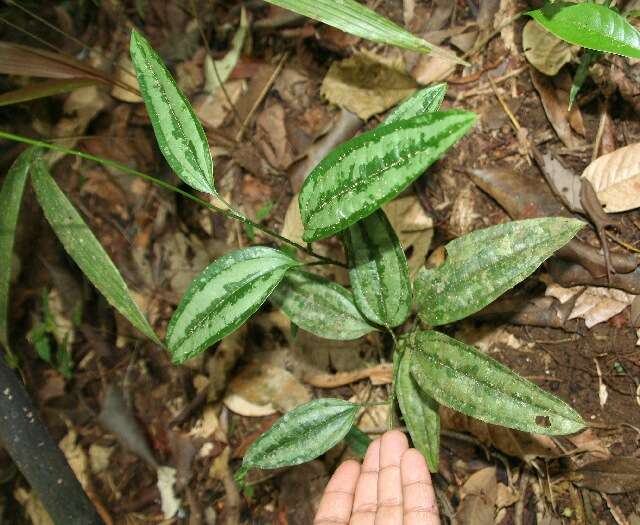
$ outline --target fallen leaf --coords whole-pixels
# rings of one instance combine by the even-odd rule
[[[39,497],[33,492],[29,492],[23,488],[19,488],[14,491],[14,496],[18,503],[22,505],[32,525],[54,525]]]
[[[411,72],[414,79],[421,85],[426,85],[440,81],[449,76],[455,69],[455,64],[446,58],[430,54],[422,54]]]
[[[166,466],[160,466],[157,470],[157,485],[161,499],[161,508],[165,519],[171,519],[178,511],[182,501],[176,496],[174,488],[176,480],[176,471],[174,468]]]
[[[139,86],[133,65],[129,57],[129,53],[122,53],[117,62],[117,66],[115,70],[115,80],[120,83],[114,85],[111,91],[111,95],[118,100],[131,103],[140,103],[143,101],[142,97],[133,91],[139,90]],[[134,89],[126,89],[120,85],[123,84],[129,86]]]
[[[487,467],[473,474],[460,489],[462,499],[455,516],[454,520],[454,524],[463,525],[493,525],[496,508],[497,494],[497,486],[496,471],[495,467]]]
[[[256,120],[257,127],[256,138],[261,149],[271,166],[284,171],[294,162],[294,154],[290,143],[288,139],[285,121],[285,111],[282,105],[278,103],[274,103],[269,106],[260,113]]]
[[[581,190],[581,179],[574,172],[566,168],[553,156],[547,153],[540,156],[544,174],[555,193],[562,201],[565,206],[570,210],[577,213],[585,213],[581,200],[580,194]]]
[[[304,381],[312,386],[319,388],[336,388],[340,386],[344,386],[365,379],[370,379],[373,385],[391,384],[393,364],[389,363],[350,372],[342,372],[334,374],[318,374],[308,375],[304,377]]]
[[[640,490],[640,458],[632,457],[616,457],[607,460],[590,463],[574,471],[570,474],[570,478],[577,486],[609,494],[620,494]]]
[[[308,524],[313,523],[315,515],[318,509],[322,495],[328,481],[328,477],[325,466],[321,461],[315,460],[286,471],[280,478],[280,486],[278,504],[282,512],[286,517],[284,523],[295,524]]]
[[[216,90],[213,94],[205,93],[195,97],[193,104],[194,110],[205,128],[210,129],[215,129],[220,127],[224,124],[232,109],[229,100],[235,105],[246,88],[246,82],[243,80],[232,80],[225,84],[225,89],[229,99],[222,90]]]
[[[302,222],[298,200],[298,194],[294,194],[291,200],[288,208],[286,212],[281,233],[281,235],[300,244],[304,244],[302,237],[304,231],[304,227]]]
[[[520,499],[520,495],[512,488],[502,483],[498,483],[497,492],[496,505],[498,509],[506,508],[516,503]]]
[[[89,448],[89,461],[91,472],[95,475],[99,475],[107,471],[114,448],[113,446],[103,446],[94,443]]]
[[[526,59],[537,69],[548,76],[554,76],[563,66],[571,61],[573,53],[571,46],[548,31],[534,20],[530,20],[523,28],[522,41],[522,45]]]
[[[58,445],[65,455],[65,456],[76,477],[86,492],[89,486],[90,482],[88,469],[89,463],[87,455],[83,448],[77,443],[77,433],[74,429],[70,428],[68,432]]]

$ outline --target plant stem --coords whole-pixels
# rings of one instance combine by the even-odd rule
[[[123,172],[140,178],[185,197],[210,210],[253,227],[268,235],[328,264],[345,267],[345,263],[320,255],[309,248],[287,238],[267,227],[253,221],[238,211],[231,208],[225,209],[216,206],[169,183],[148,174],[138,171],[118,162],[96,156],[77,150],[67,148],[39,140],[0,131],[0,138],[44,148],[75,156],[117,169]]]

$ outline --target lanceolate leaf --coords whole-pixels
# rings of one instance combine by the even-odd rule
[[[469,130],[475,121],[475,114],[456,110],[430,113],[378,127],[351,140],[335,149],[314,168],[305,182],[299,196],[299,202],[302,220],[305,230],[303,237],[305,241],[311,242],[333,234],[342,230],[368,215],[402,191]]]
[[[550,256],[570,240],[584,225],[581,221],[563,218],[541,218],[506,223],[473,232],[451,242],[446,246],[447,258],[442,266],[431,270],[421,269],[414,284],[414,291],[419,314],[424,321],[432,326],[446,324],[466,317],[478,311],[530,275]]]
[[[385,119],[384,124],[390,124],[397,121],[412,118],[422,114],[438,111],[444,99],[447,89],[447,83],[440,83],[420,90],[415,93],[406,100],[390,113]]]
[[[213,182],[213,162],[205,133],[189,102],[180,90],[163,62],[144,37],[134,30],[131,35],[130,52],[142,95],[160,148],[172,170],[188,185],[195,189],[212,194],[216,193]]]
[[[400,344],[404,346],[406,351],[412,350],[411,373],[419,387],[443,405],[486,422],[524,431],[550,435],[562,435],[576,432],[585,426],[580,416],[564,402],[516,374],[498,362],[473,348],[438,332],[427,331],[413,333],[403,339]]]
[[[49,173],[44,161],[37,157],[32,164],[31,178],[37,199],[47,220],[67,252],[89,280],[104,296],[109,303],[113,306],[141,332],[159,345],[159,340],[143,314],[130,295],[128,288],[117,268],[77,211],[58,186]]]
[[[357,427],[353,426],[346,435],[344,439],[348,446],[351,448],[353,452],[361,458],[364,458],[367,450],[372,441],[372,439],[365,433]]]
[[[411,374],[412,354],[412,349],[408,348],[404,351],[400,362],[395,390],[403,417],[412,439],[414,445],[424,456],[427,461],[429,468],[432,472],[437,472],[439,459],[440,425],[437,402],[417,385]]]
[[[367,319],[380,325],[394,327],[400,325],[408,316],[411,306],[411,291],[407,261],[401,245],[383,210],[378,210],[371,215],[349,227],[345,232],[345,243],[351,266],[349,273],[350,281],[356,304]]]
[[[299,264],[296,260],[275,249],[258,246],[235,251],[220,258],[211,264],[196,277],[184,295],[168,326],[166,342],[174,363],[180,363],[193,357],[238,328],[263,304],[282,279],[287,271]]]
[[[9,295],[13,250],[17,222],[24,189],[35,148],[29,148],[20,154],[9,170],[0,191],[0,343],[8,349],[8,313]]]
[[[260,436],[248,450],[243,460],[243,469],[254,468],[271,469],[300,464],[314,459],[333,447],[344,438],[354,424],[359,405],[339,399],[324,398],[315,400],[300,406],[289,412],[277,421],[270,429]]]
[[[374,330],[361,315],[354,303],[352,293],[338,284],[317,275],[300,271],[290,271],[271,297],[271,302],[281,309],[294,324],[320,337],[337,340],[349,340],[356,339]]]
[[[557,1],[553,3],[548,3],[542,8],[528,13],[540,24],[558,37],[570,43],[594,50],[618,54],[636,58],[640,58],[640,34],[625,18],[606,6],[593,2],[574,3]]]

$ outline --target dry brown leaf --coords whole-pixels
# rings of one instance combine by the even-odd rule
[[[39,497],[33,491],[29,492],[23,488],[19,488],[14,491],[14,496],[18,503],[25,508],[25,512],[33,525],[54,525]]]
[[[128,53],[122,53],[119,57],[115,71],[115,79],[121,83],[130,86],[139,92],[139,85],[134,70],[133,66]],[[139,103],[143,101],[141,97],[130,89],[126,89],[118,85],[114,85],[111,91],[111,95],[120,101],[132,103]]]
[[[76,477],[82,486],[86,491],[90,485],[90,481],[88,469],[89,463],[87,455],[83,448],[77,443],[77,432],[71,427],[65,437],[60,441],[59,446],[66,458]]]
[[[574,483],[580,487],[589,489],[609,494],[620,494],[640,490],[640,458],[632,457],[616,457],[607,460],[590,463],[576,470],[570,474],[570,478]]]
[[[304,244],[302,237],[304,231],[304,227],[302,223],[298,199],[298,194],[294,194],[291,200],[285,215],[283,226],[281,231],[281,235],[300,244]]]
[[[391,384],[392,380],[392,364],[388,363],[364,369],[333,374],[316,374],[305,376],[304,381],[312,386],[320,388],[334,388],[350,384],[365,379],[370,379],[373,385]]]
[[[206,129],[216,129],[223,125],[231,111],[231,107],[227,98],[222,90],[216,90],[214,94],[203,93],[194,99],[193,107],[198,117]],[[225,89],[232,103],[237,103],[246,86],[245,80],[233,80],[225,83]]]
[[[275,167],[284,171],[294,162],[294,154],[290,143],[288,139],[285,121],[285,110],[281,104],[274,103],[261,112],[258,117],[256,122],[257,126],[257,134],[256,139],[263,153],[270,164]]]
[[[512,488],[502,483],[498,483],[497,492],[496,505],[498,509],[506,508],[514,504],[520,499],[520,495]]]
[[[571,60],[573,54],[571,46],[546,30],[534,20],[530,20],[524,27],[522,37],[522,44],[525,56],[530,63],[537,69],[543,73],[550,76],[557,74],[560,69]]]
[[[473,474],[465,483],[461,489],[461,496],[462,500],[454,519],[454,524],[461,525],[493,525],[497,499],[497,486],[496,471],[495,467],[487,467]]]
[[[455,69],[455,64],[452,64],[451,60],[436,55],[428,54],[422,54],[411,73],[417,82],[422,85],[427,85],[441,80],[449,76]]]
[[[596,192],[598,197],[606,212],[613,213],[625,211],[640,207],[640,142],[619,149],[613,152],[598,158],[585,169],[582,176],[591,182]]]

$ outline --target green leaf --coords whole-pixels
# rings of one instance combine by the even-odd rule
[[[9,352],[8,333],[8,312],[12,262],[16,228],[23,192],[28,175],[35,148],[29,148],[19,155],[9,170],[0,191],[0,342]]]
[[[356,339],[374,330],[361,315],[353,301],[353,295],[348,290],[336,283],[317,275],[301,271],[291,271],[286,276],[271,297],[271,302],[283,311],[292,322],[299,327],[320,337],[337,340],[351,340]]]
[[[443,405],[486,422],[524,431],[550,435],[562,435],[577,432],[585,426],[583,420],[569,405],[513,372],[498,362],[473,348],[438,332],[414,332],[402,339],[400,344],[413,352],[411,362],[411,373],[419,387]]]
[[[235,251],[216,260],[201,272],[193,281],[183,297],[169,324],[167,331],[166,342],[174,363],[181,363],[193,357],[238,328],[263,304],[282,279],[287,271],[299,264],[296,260],[273,248],[258,246]]]
[[[588,50],[582,55],[580,62],[573,79],[570,91],[568,111],[571,111],[574,102],[588,74],[590,65],[599,57],[601,53],[596,51]]]
[[[305,181],[299,196],[300,211],[305,230],[303,237],[305,241],[310,242],[329,236],[344,229],[370,214],[405,189],[472,127],[476,117],[474,113],[453,110],[445,112],[433,112],[379,127],[352,139],[336,148],[315,167]]]
[[[394,46],[423,53],[433,52],[451,60],[461,63],[465,63],[449,52],[431,44],[425,40],[414,35],[399,26],[390,20],[378,14],[355,0],[265,0],[270,3],[319,21],[348,33],[371,41]]]
[[[346,435],[344,439],[347,444],[352,450],[352,451],[362,459],[365,455],[368,448],[372,441],[372,439],[365,433],[357,427],[353,426]]]
[[[411,306],[411,288],[407,261],[402,247],[383,210],[376,210],[373,214],[349,227],[345,232],[344,240],[351,267],[349,273],[350,281],[356,304],[366,318],[377,324],[392,327],[400,325],[408,317]]]
[[[437,402],[417,385],[411,374],[412,358],[413,350],[409,348],[402,352],[395,389],[399,404],[405,423],[410,434],[414,445],[424,456],[431,472],[437,472],[439,460],[440,426]]]
[[[420,90],[415,93],[406,100],[390,113],[385,119],[384,124],[390,124],[397,121],[409,119],[424,113],[429,113],[438,111],[444,99],[447,89],[447,83],[440,83]]]
[[[606,6],[594,3],[582,3],[562,2],[558,1],[528,13],[532,17],[546,29],[558,37],[572,44],[599,51],[612,53],[640,59],[640,34],[625,18]]]
[[[300,464],[314,459],[333,447],[344,438],[353,425],[360,406],[340,399],[323,398],[311,401],[296,408],[286,414],[277,421],[251,445],[243,459],[243,468],[272,469]]]
[[[421,269],[414,284],[414,292],[420,317],[429,325],[436,326],[462,319],[480,310],[530,275],[551,255],[570,240],[585,225],[581,221],[563,218],[540,218],[510,222],[476,231],[450,242],[446,247],[447,259],[442,266],[431,270]]]
[[[131,297],[127,286],[117,268],[77,211],[52,178],[42,158],[38,157],[32,162],[31,178],[37,199],[47,220],[67,252],[92,284],[102,293],[109,303],[113,306],[141,332],[155,342],[161,344],[145,317]]]
[[[177,85],[163,62],[144,37],[134,30],[131,35],[130,52],[142,95],[160,148],[169,165],[179,178],[194,189],[216,195],[213,180],[213,163],[206,135],[189,102]]]

